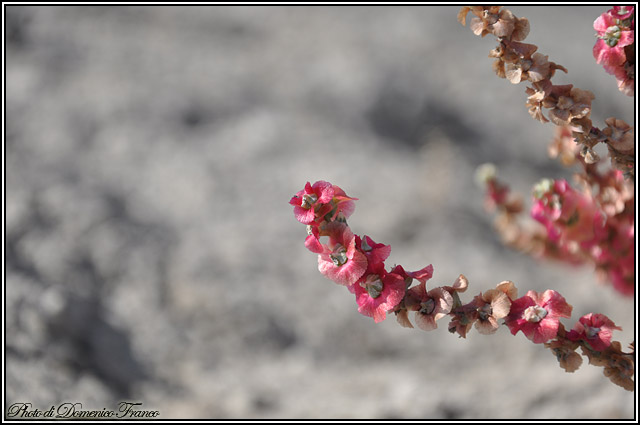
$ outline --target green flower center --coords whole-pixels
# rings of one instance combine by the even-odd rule
[[[369,275],[364,282],[361,282],[360,285],[366,290],[370,297],[375,299],[380,296],[383,289],[383,283],[378,275]]]
[[[330,257],[335,266],[339,267],[343,265],[347,262],[348,258],[347,257],[346,250],[341,244],[337,244],[334,249]]]
[[[606,44],[611,47],[615,47],[617,44],[621,36],[621,32],[620,28],[616,25],[608,28],[607,29],[603,38],[604,39]]]

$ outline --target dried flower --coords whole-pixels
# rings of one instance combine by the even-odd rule
[[[496,332],[499,326],[498,320],[502,319],[508,315],[511,307],[511,302],[507,294],[500,289],[496,288],[485,291],[482,295],[475,296],[473,301],[477,307],[478,319],[474,324],[479,333],[484,334],[491,334]]]
[[[559,338],[544,344],[546,348],[550,348],[561,366],[566,372],[571,373],[575,372],[582,365],[583,361],[582,357],[574,351],[580,345],[565,338]]]
[[[576,127],[566,126],[558,126],[556,128],[554,137],[548,148],[548,153],[551,158],[558,158],[563,165],[568,167],[576,163],[579,157],[579,152],[580,152],[578,144],[574,142],[573,132]]]
[[[621,352],[621,344],[617,341],[613,341],[609,347],[602,351],[594,351],[585,347],[581,347],[583,354],[589,359],[589,363],[596,366],[600,366],[604,367],[603,373],[607,377],[615,384],[629,391],[633,391],[635,386],[633,379],[635,370],[633,353],[628,354]]]
[[[507,9],[500,10],[502,6],[490,6],[486,7],[480,6],[463,6],[458,14],[458,20],[462,25],[466,25],[466,16],[470,10],[476,16],[471,20],[470,27],[475,34],[483,37],[489,33],[501,38],[509,38],[520,41],[525,39],[529,32],[529,21],[525,18],[517,18]]]
[[[417,326],[421,329],[427,331],[433,330],[437,328],[436,321],[444,317],[450,312],[453,305],[453,298],[449,292],[440,287],[438,287],[426,292],[426,282],[421,282],[420,284],[409,289],[405,301],[405,306],[408,311],[415,311],[414,319]]]

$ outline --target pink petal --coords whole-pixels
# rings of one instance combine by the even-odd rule
[[[598,39],[595,44],[593,49],[593,53],[596,63],[606,65],[610,67],[613,66],[620,66],[626,62],[626,56],[623,47],[618,45],[611,47],[602,39]]]
[[[315,218],[315,213],[313,209],[306,209],[299,206],[294,206],[294,214],[297,220],[303,224],[309,224],[313,222]]]
[[[309,235],[305,240],[305,247],[311,251],[312,252],[319,254],[323,252],[324,251],[324,247],[323,246],[319,241],[316,236],[312,235]]]
[[[407,272],[408,275],[415,279],[416,279],[422,283],[424,283],[431,278],[432,278],[434,269],[432,265],[430,263],[428,266],[424,267],[424,268],[414,272]]]
[[[358,310],[361,314],[374,318],[375,323],[385,320],[387,311],[394,309],[400,302],[404,296],[404,281],[401,276],[393,274],[387,274],[382,278],[383,284],[383,289],[379,297],[373,298],[368,294],[367,290],[358,284],[352,286],[356,295],[356,301],[359,307]]]
[[[557,292],[553,290],[546,290],[542,295],[538,304],[546,309],[551,316],[556,317],[561,317],[570,318],[572,310],[572,306],[566,302],[565,298]]]
[[[621,32],[621,36],[616,46],[617,47],[622,47],[633,44],[634,40],[634,33],[633,29],[628,31],[623,31]]]
[[[607,13],[604,13],[597,18],[594,22],[593,28],[600,34],[598,35],[603,35],[607,30],[611,26],[615,25],[615,20],[612,16]]]
[[[559,321],[556,319],[546,319],[546,318],[538,323],[532,338],[529,338],[535,343],[543,343],[548,341],[556,337],[559,327]]]
[[[318,198],[317,202],[322,203],[330,203],[334,195],[334,191],[333,187],[330,183],[323,181],[316,181],[312,187],[313,193],[318,194]]]
[[[338,205],[338,211],[342,212],[346,219],[347,218],[351,216],[355,210],[355,203],[352,201],[340,201]]]
[[[320,272],[339,285],[348,286],[353,285],[364,273],[366,271],[367,263],[366,257],[360,252],[355,252],[353,258],[348,260],[346,263],[341,266],[336,266],[331,259],[329,254],[320,254],[318,261]]]

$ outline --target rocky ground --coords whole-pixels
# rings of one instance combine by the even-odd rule
[[[469,297],[506,279],[516,282],[521,292],[557,288],[574,306],[574,319],[592,311],[605,313],[625,329],[616,336],[625,346],[634,336],[634,303],[597,284],[593,270],[539,262],[504,248],[491,229],[491,217],[482,209],[482,195],[473,182],[474,168],[488,160],[496,163],[502,176],[525,195],[539,178],[571,176],[545,156],[553,128],[530,119],[525,107],[524,85],[515,86],[494,76],[488,53],[496,44],[491,36],[481,39],[456,22],[457,7],[272,7],[6,6],[6,403],[27,402],[41,409],[71,401],[91,410],[115,409],[119,401],[138,401],[164,418],[403,418],[622,419],[634,416],[634,395],[611,384],[596,367],[585,365],[574,374],[563,373],[549,351],[503,329],[491,338],[472,332],[465,341],[449,334],[444,323],[433,333],[401,328],[392,317],[380,324],[358,314],[353,296],[318,273],[315,256],[304,249],[305,227],[295,221],[288,199],[308,181],[329,180],[360,200],[349,224],[357,232],[394,247],[389,261],[414,270],[431,263],[435,266],[434,285],[450,284],[462,272],[470,281]],[[592,59],[593,21],[605,7],[513,6],[513,14],[530,18],[532,30],[527,40],[570,71],[554,80],[594,91],[594,122],[613,116],[634,122],[633,100],[617,92],[615,81]]]

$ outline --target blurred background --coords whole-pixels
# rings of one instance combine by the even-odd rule
[[[359,200],[349,223],[354,232],[393,246],[387,265],[402,264],[408,271],[434,264],[433,285],[450,285],[461,272],[470,280],[464,301],[504,280],[514,280],[520,291],[556,289],[574,306],[573,319],[592,311],[607,314],[625,330],[614,335],[625,346],[634,338],[634,302],[597,283],[593,270],[540,262],[503,247],[491,227],[492,217],[483,210],[482,192],[473,182],[474,168],[487,161],[497,164],[499,175],[528,198],[532,185],[544,177],[570,177],[571,173],[546,157],[554,126],[532,120],[525,109],[525,84],[514,86],[494,75],[488,53],[497,44],[492,36],[481,39],[455,20],[460,6],[420,7],[273,7],[10,6],[6,8],[6,403],[27,402],[44,409],[65,402],[81,402],[84,409],[114,409],[120,400],[138,401],[161,418],[366,418],[377,419],[568,418],[634,418],[634,396],[606,380],[601,369],[585,364],[575,374],[564,373],[550,351],[502,328],[494,337],[471,332],[465,340],[448,333],[446,318],[433,333],[399,327],[392,314],[380,325],[358,313],[353,295],[318,273],[316,256],[304,249],[305,227],[296,221],[288,201],[307,181],[328,180]],[[570,71],[553,80],[593,91],[595,95],[592,117],[596,126],[612,115],[634,123],[634,100],[618,93],[615,80],[593,61],[594,20],[609,7],[512,6],[513,14],[530,19],[531,31],[527,40]]]

